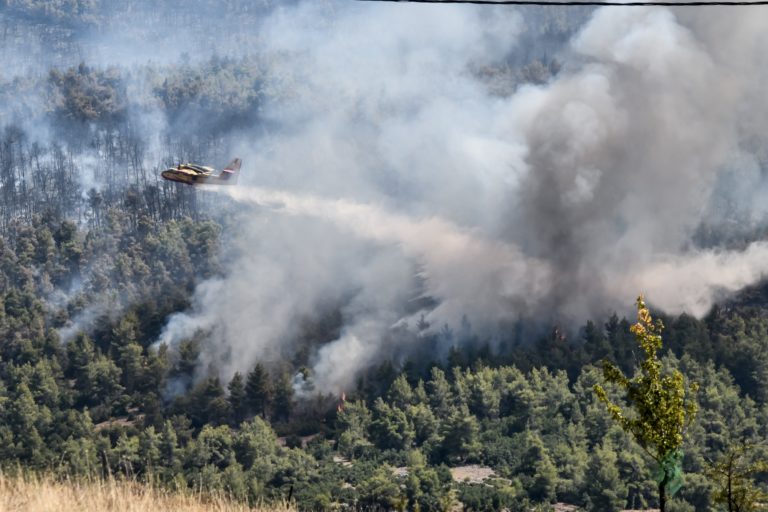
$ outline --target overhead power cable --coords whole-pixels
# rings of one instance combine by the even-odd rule
[[[678,7],[705,6],[753,6],[768,5],[768,0],[750,1],[682,1],[678,2],[664,1],[631,1],[627,2],[611,1],[585,1],[571,0],[567,1],[525,0],[501,0],[497,1],[489,0],[359,0],[357,1],[380,2],[417,3],[444,4],[471,4],[494,5],[537,5],[544,6],[548,5],[559,6],[658,6]]]

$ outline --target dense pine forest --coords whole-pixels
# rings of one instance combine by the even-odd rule
[[[372,164],[370,181],[389,198],[381,201],[351,170],[344,180],[319,181],[329,139],[350,133],[324,126],[298,107],[307,97],[323,105],[325,91],[301,73],[289,74],[280,63],[303,53],[270,45],[269,23],[280,25],[302,2],[98,2],[7,1],[0,3],[0,287],[0,466],[4,472],[33,471],[66,479],[123,478],[259,504],[291,502],[301,510],[615,510],[659,507],[660,465],[601,401],[596,385],[615,403],[626,404],[626,392],[609,380],[603,361],[629,377],[640,371],[644,353],[633,330],[632,294],[606,308],[567,308],[594,298],[598,276],[562,278],[536,309],[512,293],[491,322],[473,311],[498,307],[478,299],[447,310],[428,257],[416,257],[401,266],[411,289],[395,293],[364,275],[391,271],[390,251],[410,251],[406,242],[324,243],[342,230],[326,218],[308,231],[272,212],[270,203],[248,208],[229,195],[161,180],[160,170],[187,161],[220,165],[244,149],[243,186],[262,184],[323,194],[332,186],[342,191],[398,211],[404,198],[417,204],[401,210],[420,218],[444,213],[416,190],[420,162],[412,157]],[[648,296],[653,316],[663,321],[660,361],[665,375],[677,370],[696,386],[685,391],[698,408],[685,428],[678,465],[683,477],[665,503],[668,511],[759,510],[768,499],[768,288],[758,271],[738,287],[716,280],[705,312],[668,312],[661,297]],[[476,57],[460,70],[495,105],[575,72],[569,43],[591,19],[592,9],[528,9],[515,14],[516,48],[487,63]],[[722,177],[705,215],[688,229],[689,243],[701,248],[738,249],[763,239],[763,219],[744,209]],[[244,279],[271,304],[284,305],[283,296],[308,296],[306,305],[272,309],[276,323],[286,317],[288,326],[272,334],[250,304],[227,299],[228,285]],[[387,86],[356,101],[355,85],[341,91],[354,119],[404,109],[405,126],[421,124],[426,114],[388,100]],[[531,258],[561,244],[591,255],[567,235],[522,214],[548,242],[527,244]],[[258,331],[196,320],[218,315],[207,306],[220,300],[242,317],[255,315]],[[347,345],[353,365],[323,358],[334,341],[360,338],[376,318],[371,345]],[[286,146],[308,165],[294,182],[288,168],[258,168]],[[319,2],[310,12],[310,26],[333,27],[344,2]],[[368,163],[392,146],[384,136],[377,147],[355,150],[347,139],[338,151]],[[299,125],[320,132],[317,150],[290,145]],[[569,208],[589,195],[580,180],[563,201]],[[568,272],[596,271],[597,267],[574,267],[571,254],[552,257]],[[331,273],[344,287],[305,282],[308,275]],[[482,216],[463,203],[451,219],[457,224]],[[529,200],[552,200],[537,183],[535,196],[500,210],[506,216]],[[359,137],[379,137],[386,127],[363,123]],[[277,251],[276,261],[294,261],[295,267],[278,267],[259,253]],[[328,267],[328,251],[353,254]],[[483,279],[484,273],[449,267],[452,273]],[[545,158],[533,148],[525,158],[537,163]],[[424,189],[444,191],[425,176]],[[379,307],[387,309],[381,320],[369,313]],[[269,223],[279,235],[254,228]],[[627,278],[643,268],[621,268]],[[406,165],[402,177],[390,169]]]
[[[2,379],[2,461],[9,469],[18,465],[72,476],[115,475],[151,479],[168,485],[224,491],[244,500],[294,498],[301,508],[328,509],[338,506],[435,510],[449,508],[458,500],[471,510],[524,509],[563,501],[596,510],[651,507],[655,502],[656,484],[648,456],[615,425],[593,391],[593,385],[603,382],[599,361],[607,357],[630,373],[637,363],[638,349],[627,320],[614,317],[580,327],[578,337],[567,339],[556,330],[527,344],[498,349],[459,338],[445,361],[407,361],[400,368],[386,362],[371,370],[344,398],[310,393],[297,398],[291,378],[302,367],[256,365],[246,374],[237,373],[229,382],[197,371],[200,340],[188,339],[175,350],[153,345],[166,314],[183,307],[196,274],[216,272],[220,224],[182,219],[159,222],[141,215],[135,227],[124,226],[124,214],[107,210],[101,227],[83,228],[50,214],[13,228],[3,240]],[[702,321],[686,315],[666,319],[664,363],[701,385],[696,396],[700,409],[684,443],[685,484],[672,502],[675,510],[717,510],[716,497],[724,478],[715,474],[718,462],[734,454],[744,468],[761,460],[768,416],[766,322],[758,288],[755,300],[716,309]],[[64,308],[55,301],[57,284],[90,267],[93,276]],[[452,481],[451,469],[476,464],[494,470],[487,481]],[[88,333],[66,328],[94,300],[105,306],[93,313]]]

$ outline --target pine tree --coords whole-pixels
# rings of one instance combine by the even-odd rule
[[[471,462],[478,457],[482,449],[479,436],[480,432],[480,426],[476,417],[471,415],[466,405],[456,408],[443,420],[440,433],[443,438],[442,450],[445,458],[453,462]]]
[[[68,365],[66,375],[79,380],[83,379],[87,371],[88,366],[93,360],[95,356],[94,345],[90,338],[86,334],[81,333],[68,343],[66,348],[67,352]]]
[[[449,414],[454,397],[449,383],[443,371],[437,367],[433,367],[431,371],[431,378],[426,385],[431,407],[439,417],[445,418]]]
[[[372,420],[372,416],[364,401],[350,401],[346,402],[344,408],[339,411],[337,417],[337,430],[341,432],[338,442],[338,450],[345,456],[351,459],[360,455],[372,446],[368,436]]]
[[[405,374],[400,374],[391,385],[388,394],[388,402],[392,405],[399,408],[404,409],[409,405],[413,403],[414,398],[412,389],[406,378]]]
[[[601,446],[596,446],[590,457],[587,472],[589,476],[586,482],[586,491],[589,501],[589,509],[597,511],[614,511],[622,509],[626,503],[627,495],[627,487],[621,480],[617,465],[618,459],[615,451],[609,442]]]
[[[237,425],[245,419],[247,414],[246,393],[244,381],[240,372],[236,372],[228,385],[229,397],[228,399],[230,404],[235,425]]]
[[[273,413],[277,420],[287,421],[290,419],[293,408],[294,389],[290,375],[286,372],[282,372],[276,381],[274,390]]]
[[[272,405],[273,391],[269,375],[261,363],[257,363],[254,368],[248,375],[246,385],[246,399],[250,412],[260,415],[266,419],[269,408]]]
[[[216,425],[227,422],[231,412],[230,405],[225,396],[224,390],[218,377],[209,377],[198,384],[193,390],[189,397],[189,415],[195,426],[202,426],[209,423]]]
[[[179,450],[178,441],[175,429],[171,421],[166,420],[160,433],[160,437],[158,445],[161,460],[166,468],[173,473],[179,470],[180,466],[180,461],[178,455]]]

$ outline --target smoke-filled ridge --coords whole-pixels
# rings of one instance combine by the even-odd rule
[[[745,44],[738,55],[720,51],[745,39],[721,24],[759,31],[748,16],[730,12],[721,19],[660,8],[598,10],[558,54],[564,65],[540,83],[516,83],[501,94],[482,71],[531,49],[517,46],[525,28],[515,11],[483,11],[475,7],[367,5],[321,14],[308,3],[281,10],[265,22],[264,49],[280,57],[269,61],[280,91],[261,111],[271,130],[244,135],[238,145],[246,186],[227,191],[233,199],[252,205],[237,234],[233,261],[223,276],[199,285],[192,310],[170,318],[163,340],[174,341],[201,327],[214,332],[208,358],[225,373],[245,369],[256,360],[278,360],[300,334],[296,322],[331,304],[341,312],[339,337],[316,343],[311,358],[319,384],[329,389],[347,385],[361,368],[421,343],[422,333],[467,322],[490,338],[506,336],[505,328],[520,319],[571,325],[618,309],[639,291],[670,312],[704,314],[714,301],[763,277],[765,246],[761,241],[740,250],[697,247],[696,236],[726,226],[734,211],[722,208],[723,196],[745,206],[761,204],[762,185],[728,194],[725,186],[746,172],[751,180],[762,184],[761,155],[754,149],[765,142],[763,123],[747,106],[763,104],[754,83],[765,83],[765,72],[748,64],[760,60],[758,44]],[[761,210],[747,207],[753,226],[765,222]],[[429,328],[414,328],[421,318]]]

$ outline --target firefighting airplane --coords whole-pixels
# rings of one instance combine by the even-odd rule
[[[207,166],[203,166],[191,163],[180,164],[176,167],[169,168],[161,173],[162,178],[170,181],[174,181],[190,185],[236,185],[241,165],[241,158],[235,158],[217,175],[213,175],[214,169]]]

